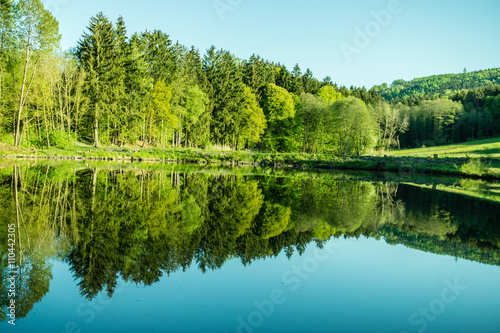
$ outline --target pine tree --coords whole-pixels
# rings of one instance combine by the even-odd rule
[[[135,33],[130,39],[129,44],[128,62],[125,80],[126,98],[127,105],[126,108],[126,120],[127,122],[126,135],[130,141],[137,139],[143,132],[145,121],[145,110],[148,105],[149,99],[149,94],[153,87],[153,79],[151,73],[151,67],[147,60],[146,51],[146,42]]]
[[[113,87],[112,92],[113,98],[113,102],[110,106],[112,110],[111,110],[109,119],[111,128],[107,128],[113,132],[109,138],[113,144],[119,144],[122,142],[121,138],[127,130],[127,99],[125,83],[127,73],[130,69],[131,48],[130,48],[126,34],[126,27],[123,18],[120,16],[117,21],[115,30],[116,40],[114,55],[114,63],[112,77]]]
[[[203,68],[207,76],[208,95],[211,102],[209,108],[211,111],[211,135],[214,142],[218,144],[227,145],[236,145],[236,139],[235,116],[243,97],[243,85],[241,71],[234,56],[227,51],[223,50],[216,51],[213,45],[207,52],[203,61]]]
[[[142,38],[144,43],[147,63],[149,63],[151,75],[154,81],[163,80],[168,86],[176,79],[177,65],[177,60],[175,52],[175,48],[172,44],[172,41],[168,35],[158,30],[154,30],[152,33],[147,31],[142,34]]]
[[[116,92],[115,87],[118,80],[115,58],[117,49],[117,36],[113,25],[102,13],[98,13],[95,17],[92,17],[88,28],[89,32],[84,34],[78,44],[76,55],[82,67],[87,73],[85,80],[85,89],[87,97],[93,110],[93,134],[94,144],[96,148],[99,146],[99,124],[100,118],[108,119],[110,113],[116,101]]]
[[[292,87],[291,91],[289,90],[291,92],[299,96],[303,93],[304,93],[304,88],[302,75],[300,67],[297,63],[293,68],[292,75],[293,79],[292,83]]]

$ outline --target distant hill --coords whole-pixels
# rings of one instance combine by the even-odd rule
[[[414,100],[418,100],[451,95],[462,90],[469,90],[496,84],[500,84],[500,68],[471,72],[466,72],[459,74],[446,74],[420,78],[408,81],[400,80],[396,80],[389,86],[385,83],[373,88],[388,101],[399,100],[403,101]]]

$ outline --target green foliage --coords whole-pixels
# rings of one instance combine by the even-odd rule
[[[236,127],[235,117],[243,96],[244,90],[241,69],[236,58],[226,50],[216,50],[213,45],[207,52],[203,60],[203,69],[206,75],[208,96],[210,102],[209,107],[211,114],[210,132],[212,137],[212,141],[218,144],[235,146],[237,128]]]
[[[117,36],[116,31],[113,25],[102,13],[98,13],[95,17],[92,17],[88,28],[89,31],[83,35],[75,52],[81,67],[85,70],[87,74],[85,78],[84,89],[93,111],[91,122],[94,131],[93,136],[95,146],[99,146],[99,139],[100,123],[107,124],[120,114],[116,112],[121,109],[119,103],[123,94],[123,78],[120,74],[121,70],[120,64],[114,60],[118,57]]]
[[[15,18],[18,20],[17,33],[18,41],[21,45],[22,49],[27,50],[30,52],[50,52],[58,46],[60,38],[58,23],[53,15],[48,10],[44,8],[43,3],[38,0],[20,0],[17,5],[18,17]]]
[[[500,108],[495,100],[500,93],[499,79],[500,75],[500,68],[468,73],[440,75],[412,80],[408,82],[397,80],[389,87],[385,84],[374,89],[394,105],[400,103],[411,107],[410,111],[405,113],[410,119],[410,130],[401,136],[400,140],[403,147],[420,147],[425,141],[427,146],[435,144],[439,145],[451,142],[463,142],[480,138],[493,137],[500,135],[500,128],[498,124],[500,119]],[[450,105],[445,106],[442,101],[446,101],[448,98],[462,105],[455,106],[456,112],[450,112]],[[425,110],[430,104],[436,102],[429,110]],[[443,106],[447,109],[443,114]]]
[[[464,174],[471,175],[476,175],[480,176],[485,174],[487,171],[488,167],[479,159],[471,159],[466,163],[461,166],[460,169]]]
[[[280,121],[289,118],[293,118],[295,115],[295,107],[293,99],[291,94],[283,88],[279,87],[274,84],[268,84],[265,89],[263,98],[262,103],[264,112],[269,122]]]
[[[199,146],[203,142],[208,139],[209,133],[209,124],[208,119],[210,116],[207,109],[208,101],[207,95],[196,85],[189,88],[185,106],[186,110],[184,126],[186,133],[186,140],[195,146]]]
[[[267,239],[278,236],[284,232],[288,228],[290,221],[292,212],[290,207],[285,207],[279,204],[273,204],[266,202],[263,208],[262,219],[260,229],[260,234],[263,239]]]
[[[330,237],[336,233],[336,229],[327,223],[323,222],[324,223],[320,223],[313,229],[313,233],[314,237],[322,241],[327,241]]]
[[[237,118],[236,118],[239,123],[236,127],[238,129],[236,134],[238,143],[236,147],[253,147],[258,143],[266,128],[267,121],[262,108],[259,105],[257,101],[257,96],[253,93],[249,87],[245,85],[243,98]]]
[[[259,56],[254,54],[247,60],[243,61],[243,82],[257,95],[257,99],[260,100],[262,96],[261,97],[262,90],[267,84],[271,83],[275,83],[276,70],[275,65],[263,59]]]
[[[310,69],[302,70],[298,63],[290,70],[282,64],[266,60],[254,54],[248,59],[240,59],[228,51],[211,47],[203,57],[195,47],[188,48],[171,40],[170,36],[158,30],[133,33],[129,38],[122,16],[114,24],[102,12],[91,18],[87,29],[71,53],[60,54],[56,49],[59,40],[58,23],[39,0],[2,1],[0,6],[0,128],[2,132],[16,134],[14,145],[33,143],[37,147],[54,146],[70,148],[69,141],[118,146],[127,144],[157,147],[195,148],[214,147],[230,150],[254,148],[275,152],[294,152],[352,154],[368,153],[374,146],[384,150],[402,147],[419,147],[500,135],[500,89],[498,83],[499,69],[452,75],[443,75],[409,81],[397,80],[389,87],[387,83],[373,88],[336,86],[330,77],[318,82]],[[63,131],[68,134],[68,143],[63,142]],[[384,96],[391,104],[385,103]]]
[[[336,90],[333,86],[329,85],[327,85],[320,88],[321,89],[317,92],[317,96],[325,103],[329,105],[332,104],[338,100],[343,98],[342,94]]]
[[[422,98],[426,99],[435,97],[448,96],[456,92],[463,90],[469,90],[494,84],[500,84],[500,68],[456,74],[445,74],[415,79],[410,81],[396,80],[390,86],[384,85],[376,86],[375,89],[387,100],[396,102],[405,101],[409,101],[413,98]]]
[[[73,147],[76,140],[76,138],[73,133],[68,136],[68,133],[64,131],[56,131],[54,132],[49,134],[49,140],[51,147],[56,147],[62,149],[69,149]],[[41,142],[41,147],[45,146]]]
[[[327,104],[323,99],[310,94],[302,94],[300,97],[301,108],[300,109],[299,115],[302,121],[304,134],[303,139],[302,151],[309,153],[324,151],[326,143],[331,140],[328,136],[329,129],[327,127],[327,121],[328,117]]]
[[[197,205],[196,201],[193,196],[191,196],[183,202],[182,206],[182,210],[181,217],[184,222],[184,226],[189,234],[191,234],[197,229],[204,223],[204,218],[201,208]]]
[[[19,147],[21,139],[21,123],[25,122],[23,110],[30,92],[31,84],[28,83],[28,70],[31,69],[31,76],[35,75],[39,61],[44,55],[49,54],[57,47],[60,39],[58,23],[52,14],[44,8],[43,4],[38,0],[20,0],[17,4],[16,8],[17,12],[16,14],[15,35],[17,40],[16,45],[22,53],[23,71],[19,92],[16,96],[18,100],[15,130],[15,146]]]
[[[163,80],[159,80],[155,84],[149,95],[150,101],[150,107],[145,108],[146,126],[147,126],[149,135],[158,137],[167,127],[172,128],[178,128],[179,115],[174,114],[171,107],[172,101],[172,88],[167,86]]]
[[[461,104],[447,99],[438,99],[434,100],[423,101],[419,106],[414,106],[410,108],[403,109],[402,115],[409,118],[409,127],[407,132],[401,136],[401,140],[403,147],[408,145],[420,147],[425,142],[432,142],[435,144],[442,144],[454,142],[458,139],[457,127],[455,125],[463,113],[463,108]]]
[[[9,145],[13,146],[14,144],[14,140],[13,136],[8,134],[2,133],[0,131],[0,143],[8,144]]]
[[[372,115],[362,100],[354,97],[350,97],[339,100],[330,106],[330,114],[329,125],[333,130],[333,134],[336,145],[337,152],[343,155],[350,154],[360,155],[368,151],[375,146],[376,129],[376,125]]]
[[[263,141],[263,147],[268,150],[275,151],[294,151],[296,146],[295,135],[298,123],[295,118],[296,110],[296,103],[292,94],[285,89],[271,83],[265,87],[261,103],[267,120],[267,127]]]

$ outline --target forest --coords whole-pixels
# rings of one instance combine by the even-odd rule
[[[453,95],[457,92],[465,90],[472,90],[489,86],[500,84],[500,68],[497,68],[472,72],[467,72],[466,67],[461,74],[444,74],[421,78],[417,78],[413,80],[407,81],[401,79],[393,81],[389,87],[386,83],[373,88],[387,100],[405,103],[414,103],[419,99],[427,99]]]
[[[1,0],[0,53],[0,142],[14,146],[41,149],[56,147],[65,149],[84,144],[97,147],[130,145],[144,147],[231,150],[249,149],[270,152],[328,153],[342,155],[363,155],[379,150],[428,146],[499,136],[500,132],[500,100],[497,70],[461,74],[469,83],[460,85],[454,75],[430,81],[450,94],[435,93],[432,89],[408,88],[409,94],[388,91],[386,86],[376,86],[371,89],[340,86],[329,76],[319,81],[308,68],[304,72],[298,64],[290,71],[283,64],[266,60],[255,54],[247,59],[241,59],[229,51],[212,46],[203,54],[193,46],[188,47],[172,40],[168,34],[158,30],[128,33],[124,19],[120,17],[114,23],[101,12],[92,17],[84,33],[73,49],[62,51],[59,47],[60,34],[57,21],[39,0]],[[406,82],[394,82],[393,87],[406,87]]]

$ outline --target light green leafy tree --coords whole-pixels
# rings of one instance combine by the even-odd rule
[[[145,116],[149,119],[145,120],[148,125],[148,132],[149,140],[151,143],[151,138],[161,136],[165,137],[166,128],[169,127],[171,128],[177,125],[178,117],[171,111],[172,91],[172,87],[166,85],[163,80],[158,80],[154,86],[150,94],[150,108],[147,108]]]
[[[60,38],[58,23],[49,11],[45,9],[41,1],[37,0],[20,0],[18,4],[18,15],[16,27],[16,33],[17,41],[24,54],[23,58],[24,66],[19,96],[18,108],[15,132],[15,145],[17,148],[20,144],[22,114],[41,56],[45,53],[50,53],[58,45]],[[29,72],[31,69],[31,76]]]
[[[327,107],[327,104],[318,97],[310,94],[303,94],[300,96],[301,108],[299,115],[302,119],[303,125],[303,140],[302,151],[310,153],[324,149],[324,143],[326,139],[325,123]]]
[[[3,107],[2,96],[3,74],[6,60],[10,52],[15,44],[15,38],[14,29],[15,17],[17,9],[14,5],[13,0],[0,0],[0,105],[2,105]]]
[[[199,143],[200,139],[196,129],[199,128],[198,124],[203,114],[206,112],[207,108],[208,100],[206,94],[196,85],[189,88],[187,94],[185,105],[185,109],[186,109],[184,121],[185,137],[185,146],[188,146],[190,144],[194,144]]]
[[[237,147],[241,148],[244,147],[251,147],[258,143],[265,130],[267,121],[262,109],[257,101],[257,97],[248,86],[245,85],[243,99],[236,117],[237,125],[237,131],[236,135],[237,139]]]
[[[262,101],[263,110],[266,117],[268,126],[266,130],[263,142],[264,149],[265,148],[272,151],[286,151],[289,146],[287,141],[291,136],[289,131],[292,131],[295,124],[294,119],[296,112],[295,102],[293,96],[285,89],[274,84],[268,84],[265,88]]]
[[[377,145],[379,148],[388,149],[400,146],[399,141],[399,135],[405,133],[409,127],[409,117],[408,115],[409,107],[401,104],[395,105],[390,105],[385,102],[381,102],[374,105],[372,109],[379,128],[377,139]]]
[[[360,155],[373,148],[376,142],[376,124],[372,115],[363,101],[354,97],[349,97],[339,100],[330,106],[329,128],[333,133],[336,143],[338,153],[343,154],[353,154]]]
[[[338,91],[332,86],[330,85],[326,85],[319,89],[318,93],[317,91],[317,96],[325,103],[329,105],[330,105],[339,100],[343,98],[342,94]]]

